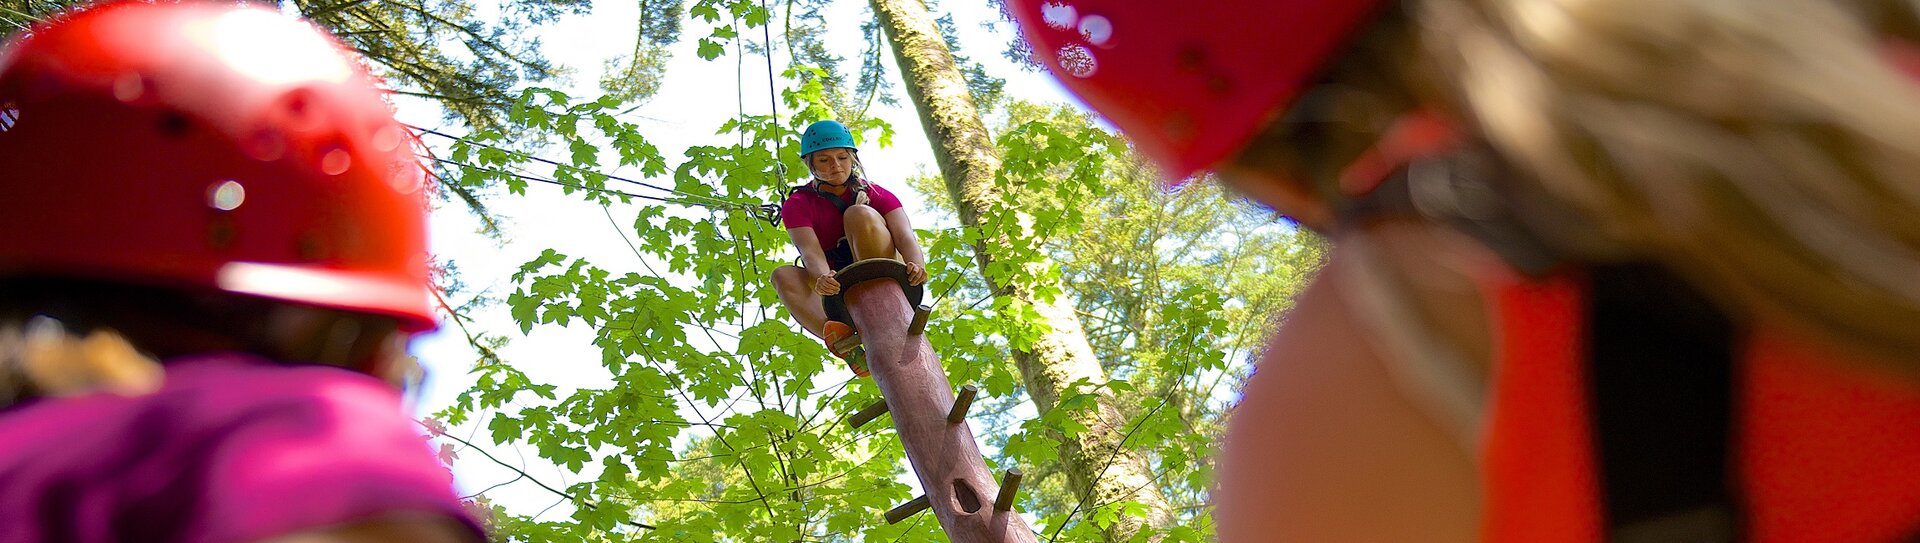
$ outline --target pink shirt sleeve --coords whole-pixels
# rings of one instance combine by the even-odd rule
[[[800,228],[808,228],[813,226],[812,218],[807,209],[801,193],[795,192],[788,196],[782,204],[780,211],[783,227],[787,229]]]
[[[870,183],[868,189],[869,205],[883,216],[904,206],[894,194],[878,185]]]

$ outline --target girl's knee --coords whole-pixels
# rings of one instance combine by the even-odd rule
[[[787,265],[775,269],[771,275],[771,279],[777,288],[787,289],[799,286],[804,282],[805,275],[803,270],[795,266]]]
[[[848,223],[852,223],[857,221],[864,222],[869,222],[873,224],[883,224],[883,217],[879,212],[870,206],[862,204],[850,206],[843,214],[843,220]]]
[[[885,237],[888,230],[887,226],[881,214],[868,205],[857,205],[849,208],[843,215],[846,230],[849,236],[858,236],[863,237],[868,234]]]

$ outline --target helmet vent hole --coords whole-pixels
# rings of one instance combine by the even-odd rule
[[[1181,49],[1177,56],[1177,61],[1180,67],[1187,70],[1198,70],[1204,67],[1207,61],[1207,55],[1204,48],[1196,45],[1191,45]]]
[[[113,93],[116,99],[124,103],[134,103],[150,95],[150,83],[147,79],[136,73],[126,73],[114,79],[113,86]]]
[[[244,203],[246,196],[244,186],[235,180],[225,180],[210,187],[208,191],[208,206],[221,211],[232,211],[238,208]]]
[[[313,103],[313,99],[308,89],[300,88],[288,92],[281,101],[279,105],[280,110],[279,115],[282,129],[297,133],[315,129],[321,120],[317,117],[323,115],[322,108]]]
[[[1078,27],[1081,36],[1094,45],[1105,47],[1109,46],[1113,35],[1113,25],[1107,18],[1097,15],[1089,15],[1080,20]]]
[[[1073,6],[1055,2],[1049,2],[1041,6],[1042,17],[1047,25],[1057,30],[1068,30],[1073,28],[1075,23],[1078,19],[1077,11]]]
[[[376,130],[372,137],[372,143],[375,149],[382,152],[391,152],[398,148],[406,136],[398,126],[388,125]]]
[[[309,261],[319,261],[326,257],[326,246],[320,235],[313,233],[308,233],[297,237],[295,249],[298,259]]]
[[[11,103],[0,105],[0,132],[10,131],[16,124],[20,117],[20,110]]]
[[[169,112],[161,115],[156,124],[158,130],[164,137],[177,138],[185,136],[190,126],[190,122],[185,115],[175,112]]]
[[[209,246],[218,249],[231,249],[238,236],[238,229],[235,223],[230,217],[220,216],[214,218],[208,223],[207,242]]]
[[[320,163],[320,170],[328,176],[336,176],[345,173],[352,165],[352,159],[350,153],[340,146],[334,146],[323,153]]]
[[[256,160],[268,162],[280,159],[284,155],[287,145],[285,139],[277,132],[267,129],[262,129],[253,133],[246,141],[244,147],[246,153]]]
[[[1074,77],[1083,78],[1091,77],[1097,70],[1097,64],[1091,50],[1082,45],[1073,44],[1061,47],[1058,51],[1058,62],[1063,70]]]

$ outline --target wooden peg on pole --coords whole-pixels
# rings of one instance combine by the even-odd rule
[[[848,416],[847,420],[851,427],[858,428],[870,422],[882,414],[888,412],[888,407],[884,399],[876,401],[865,408]]]
[[[923,335],[926,324],[930,316],[932,309],[931,305],[927,304],[920,304],[915,310],[914,315],[909,327],[909,334],[916,336]]]
[[[1016,499],[1019,486],[1023,477],[1023,472],[1017,468],[1010,468],[1003,477],[1001,486],[994,505],[995,510],[1002,512],[1010,511]]]
[[[862,345],[862,340],[857,330],[855,333],[841,339],[833,344],[832,349],[837,352],[845,352]]]
[[[963,421],[970,407],[978,392],[977,386],[969,385],[965,385],[961,389],[958,395],[955,399],[946,418],[949,424],[958,424]]]
[[[919,512],[931,508],[931,502],[927,495],[924,494],[906,503],[899,505],[885,513],[885,518],[888,524],[896,524],[905,519]]]

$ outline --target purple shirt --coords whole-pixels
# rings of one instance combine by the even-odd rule
[[[784,227],[790,230],[796,228],[813,228],[823,251],[830,250],[845,236],[843,214],[832,202],[809,189],[802,189],[792,193],[782,204],[781,215]],[[898,198],[890,192],[876,184],[867,182],[869,205],[883,216],[903,206]],[[853,194],[850,190],[845,198],[852,198]]]
[[[414,421],[402,411],[397,391],[371,377],[331,367],[281,365],[244,355],[222,354],[170,360],[162,390],[134,398],[103,393],[41,400],[0,412],[0,542],[45,541],[100,543],[123,541],[241,543],[395,513],[438,514],[477,527],[453,490],[450,475],[429,448]]]

